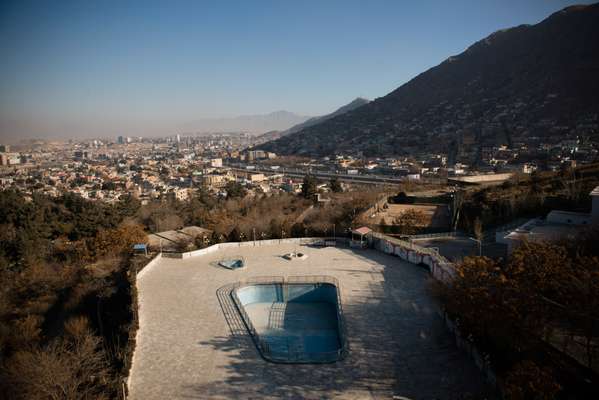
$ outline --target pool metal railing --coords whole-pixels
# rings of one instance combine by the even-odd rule
[[[266,360],[277,363],[330,363],[342,360],[348,355],[349,346],[343,312],[339,284],[337,279],[331,276],[322,275],[318,276],[314,275],[308,275],[306,276],[290,276],[286,278],[279,276],[269,276],[253,277],[237,283],[232,287],[231,296],[249,332],[251,337],[262,356]],[[336,297],[337,324],[340,342],[340,349],[328,352],[319,352],[291,351],[288,347],[287,352],[278,352],[272,351],[268,343],[262,339],[253,325],[248,315],[237,294],[237,289],[249,285],[286,284],[316,284],[318,283],[333,284],[336,289]]]

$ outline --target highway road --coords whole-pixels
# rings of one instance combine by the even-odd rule
[[[340,174],[329,172],[317,171],[309,169],[304,170],[296,168],[280,168],[275,170],[257,165],[254,165],[252,169],[247,169],[245,164],[227,164],[226,166],[234,170],[246,173],[251,172],[258,172],[268,174],[281,174],[288,177],[295,178],[302,178],[308,174],[312,175],[320,179],[327,180],[335,177],[340,181],[352,183],[357,183],[381,185],[398,185],[406,182],[407,178],[387,177],[378,175]],[[424,183],[441,183],[440,179],[423,178],[418,181]]]

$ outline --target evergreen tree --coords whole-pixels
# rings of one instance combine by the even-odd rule
[[[302,188],[302,195],[304,198],[311,199],[317,192],[317,180],[314,176],[310,175],[306,175],[304,178]]]
[[[330,188],[332,192],[338,193],[343,192],[343,189],[337,177],[333,177],[330,181]]]
[[[245,189],[241,184],[237,182],[232,181],[228,183],[227,184],[225,188],[225,189],[227,193],[227,198],[241,198],[245,197],[246,193]]]

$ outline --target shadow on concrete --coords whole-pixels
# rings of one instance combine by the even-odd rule
[[[228,361],[222,368],[226,369],[222,380],[208,384],[191,385],[186,388],[186,397],[192,399],[214,398],[233,399],[323,399],[336,398],[359,399],[392,399],[394,395],[412,399],[460,399],[495,398],[494,394],[484,382],[481,374],[467,355],[459,350],[438,314],[434,303],[427,291],[428,272],[408,263],[398,263],[397,258],[373,251],[341,249],[371,264],[371,271],[356,271],[347,266],[347,276],[361,281],[360,287],[341,287],[341,293],[350,344],[350,352],[347,358],[336,363],[320,365],[302,364],[273,364],[262,359],[252,341],[230,297],[231,284],[217,290],[217,295],[232,335],[225,337],[216,337],[198,344],[226,353]],[[381,271],[377,264],[384,265]]]

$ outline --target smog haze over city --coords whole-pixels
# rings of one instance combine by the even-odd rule
[[[423,71],[464,50],[475,41],[505,27],[537,23],[549,14],[576,2],[564,1],[460,1],[448,3],[431,1],[414,2],[378,1],[366,3],[360,1],[302,2],[261,1],[255,2],[233,1],[214,2],[178,1],[173,2],[61,1],[50,6],[38,1],[4,1],[0,7],[0,50],[4,58],[0,66],[0,139],[11,142],[24,138],[60,138],[129,136],[159,136],[185,131],[227,129],[227,124],[202,119],[268,114],[282,109],[301,116],[324,115],[359,96],[371,99],[383,96]]]

